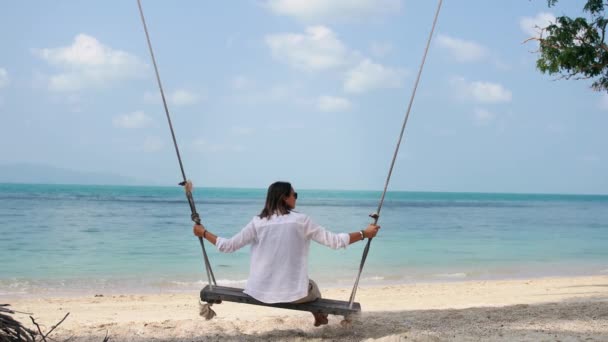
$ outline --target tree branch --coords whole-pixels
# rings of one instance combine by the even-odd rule
[[[39,333],[42,337],[43,341],[48,342],[46,339],[44,334],[43,334],[41,329],[38,323],[36,323],[35,318],[34,320],[33,316],[29,316],[34,325],[36,326]]]
[[[54,325],[44,337],[45,338],[54,330],[68,317],[70,313],[68,312],[58,323]]]

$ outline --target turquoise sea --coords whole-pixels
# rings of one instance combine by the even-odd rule
[[[35,296],[43,294],[60,295],[99,293],[183,292],[199,290],[207,281],[199,241],[192,234],[189,208],[181,187],[146,187],[0,184],[0,296]],[[402,283],[608,274],[608,196],[518,194],[400,192],[389,192],[379,222],[383,226],[378,238],[374,239],[361,281],[362,286]],[[298,190],[298,211],[305,213],[330,230],[337,232],[359,230],[371,222],[367,215],[376,209],[381,192],[367,191]],[[239,231],[264,205],[265,189],[197,188],[194,194],[199,213],[210,230],[226,238]],[[351,287],[356,275],[364,244],[357,243],[344,250],[335,251],[313,244],[310,262],[310,275],[323,286]],[[206,244],[218,283],[243,286],[248,271],[248,247],[232,254],[221,254]]]

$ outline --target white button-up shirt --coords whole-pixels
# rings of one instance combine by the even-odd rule
[[[238,233],[230,239],[218,237],[215,246],[222,252],[228,253],[236,251],[246,245],[251,244],[250,272],[244,292],[257,300],[267,303],[292,302],[305,297],[308,293],[308,256],[311,239],[332,249],[345,248],[349,245],[350,235],[345,233],[336,234],[328,231],[321,226],[315,223],[306,215],[292,211],[291,213],[283,215],[273,215],[268,218],[262,219],[256,216]]]

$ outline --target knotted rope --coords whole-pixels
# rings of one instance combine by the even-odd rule
[[[140,15],[146,37],[150,55],[152,60],[158,85],[160,91],[165,112],[168,123],[171,133],[173,142],[180,167],[182,175],[183,181],[178,184],[184,186],[187,180],[184,169],[181,157],[177,143],[167,103],[163,89],[161,80],[154,54],[143,11],[140,0],[137,0]],[[209,285],[213,286],[217,285],[206,251],[203,238],[199,237],[199,241],[202,248],[207,276]],[[191,211],[191,218],[196,224],[200,224],[200,218],[196,210],[194,200],[190,191],[186,191],[186,195]]]

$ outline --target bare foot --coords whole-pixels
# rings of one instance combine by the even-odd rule
[[[317,327],[319,326],[328,324],[328,314],[318,313],[313,313],[313,315],[315,318],[314,326]]]

